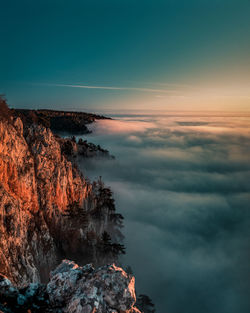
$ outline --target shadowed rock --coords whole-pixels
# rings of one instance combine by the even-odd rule
[[[91,264],[81,267],[72,261],[64,260],[51,274],[51,278],[47,286],[40,284],[31,284],[21,289],[15,288],[5,276],[0,276],[0,309],[4,312],[33,312],[54,312],[77,313],[141,313],[134,305],[136,301],[135,288],[135,280],[133,276],[129,275],[122,269],[113,264],[94,269]]]

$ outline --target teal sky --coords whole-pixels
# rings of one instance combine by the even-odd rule
[[[63,1],[49,0],[25,1],[9,0],[1,3],[0,21],[1,25],[0,91],[6,95],[9,105],[18,107],[68,109],[95,111],[136,109],[141,110],[201,110],[208,109],[250,110],[250,0],[244,0],[201,0],[109,1]]]

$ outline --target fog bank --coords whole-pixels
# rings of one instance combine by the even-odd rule
[[[147,293],[156,305],[157,312],[164,313],[248,313],[250,309],[249,297],[250,279],[250,212],[249,208],[250,198],[250,116],[215,116],[172,115],[166,116],[138,116],[134,115],[120,116],[114,121],[100,121],[93,124],[93,134],[87,136],[88,140],[107,148],[117,160],[85,160],[81,165],[86,175],[93,179],[101,175],[106,184],[112,188],[116,202],[117,210],[125,216],[125,226],[124,230],[127,252],[122,263],[131,265],[135,275],[138,293]]]

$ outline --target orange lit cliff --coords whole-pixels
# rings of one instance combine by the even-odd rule
[[[0,269],[0,273],[4,274],[16,284],[23,285],[29,282],[44,281],[48,280],[50,270],[54,268],[62,258],[73,258],[81,263],[92,262],[98,266],[114,259],[113,248],[120,245],[103,242],[103,234],[112,232],[111,236],[113,241],[119,232],[115,222],[121,217],[115,213],[114,205],[109,205],[113,201],[108,189],[104,187],[102,183],[91,183],[86,180],[76,167],[65,155],[62,151],[62,145],[63,139],[54,135],[49,128],[34,124],[25,128],[20,118],[11,118],[11,120],[0,119]],[[107,250],[107,243],[112,248]],[[101,198],[99,194],[106,195]]]

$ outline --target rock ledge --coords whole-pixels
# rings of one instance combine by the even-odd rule
[[[30,284],[27,286],[19,289],[13,286],[6,276],[0,275],[0,310],[7,313],[20,312],[44,312],[83,313],[141,313],[134,305],[136,301],[135,288],[135,280],[133,276],[129,275],[121,268],[113,264],[94,269],[92,265],[88,264],[82,267],[72,261],[64,260],[51,274],[50,280],[47,285],[37,284]]]

